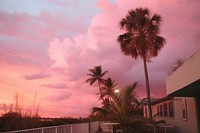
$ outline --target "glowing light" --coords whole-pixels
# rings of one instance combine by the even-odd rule
[[[119,90],[117,89],[116,88],[114,92],[116,93],[119,93]]]

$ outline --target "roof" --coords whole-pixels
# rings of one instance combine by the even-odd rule
[[[151,105],[153,105],[163,102],[170,100],[172,100],[174,98],[170,96],[167,96],[162,98],[158,98],[154,99],[156,98],[152,99],[151,100]],[[146,101],[143,102],[143,105],[147,105],[147,98]]]
[[[168,96],[175,97],[200,97],[200,79],[197,80],[190,84],[182,88],[181,88],[178,90],[168,95]]]

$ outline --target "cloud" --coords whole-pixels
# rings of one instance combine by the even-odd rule
[[[58,39],[54,39],[54,40],[50,42],[50,46],[48,50],[49,55],[50,57],[54,62],[53,67],[65,67],[67,68],[68,66],[66,58],[66,55],[73,50],[73,42],[69,39],[67,38],[62,41],[64,42],[60,42]]]
[[[38,79],[42,79],[50,77],[50,75],[42,73],[38,73],[36,74],[26,75],[22,76],[27,80],[33,80]]]
[[[44,104],[46,108],[42,110],[46,113],[41,116],[47,116],[51,115],[51,117],[58,117],[58,116],[62,117],[66,117],[70,116],[77,117],[77,118],[81,116],[82,117],[87,117],[91,110],[91,107],[98,106],[99,106],[99,102],[97,98],[96,100],[96,95],[94,95],[85,90],[86,91],[72,91],[68,92],[66,91],[62,91],[62,93],[55,93],[55,95],[52,95],[45,98],[46,101],[50,101]],[[56,108],[55,110],[55,106],[56,104]]]
[[[45,101],[51,102],[58,103],[64,100],[70,99],[71,95],[72,96],[71,92],[61,91],[61,93],[56,92],[58,93],[54,93],[54,95],[49,95],[43,98],[44,102]]]
[[[33,16],[27,13],[22,13],[14,12],[10,13],[0,10],[0,28],[1,26],[0,35],[1,35],[0,40],[1,45],[0,46],[0,52],[2,56],[0,58],[0,62],[10,63],[11,64],[28,65],[30,66],[35,65],[35,67],[41,66],[42,67],[48,67],[50,61],[46,51],[48,47],[47,43],[48,44],[51,39],[55,37],[62,38],[67,35],[72,36],[78,33],[84,32],[85,28],[85,24],[81,24],[77,22],[74,22],[67,17],[64,13],[55,13],[55,14],[43,11],[37,16]],[[15,23],[12,21],[15,20]]]
[[[187,57],[199,47],[196,42],[198,42],[196,37],[191,35],[199,34],[198,28],[196,24],[199,24],[199,20],[195,17],[191,17],[191,15],[194,16],[198,15],[195,8],[193,9],[192,5],[195,5],[195,2],[188,6],[184,7],[185,2],[174,2],[173,7],[169,6],[171,2],[163,1],[167,4],[162,6],[164,8],[159,8],[161,5],[161,2],[156,1],[152,3],[142,1],[138,3],[139,2],[127,0],[122,4],[120,0],[113,4],[105,0],[101,0],[96,4],[102,10],[98,15],[94,16],[88,29],[88,32],[84,35],[78,35],[74,38],[70,38],[66,37],[63,41],[56,39],[50,43],[50,47],[49,54],[51,58],[54,52],[54,54],[60,57],[54,59],[55,62],[53,66],[59,66],[56,64],[61,64],[60,66],[65,66],[67,63],[67,73],[72,77],[78,76],[80,80],[85,80],[81,77],[87,78],[83,75],[87,72],[87,68],[91,68],[96,65],[102,65],[103,69],[111,72],[108,75],[114,78],[116,82],[118,82],[119,86],[125,86],[135,81],[139,81],[143,86],[139,87],[145,94],[144,90],[145,86],[143,68],[143,63],[141,59],[134,60],[130,57],[124,56],[120,51],[119,45],[116,41],[117,37],[121,32],[119,28],[119,20],[124,17],[129,9],[133,9],[139,6],[145,7],[145,6],[151,9],[151,14],[156,13],[160,14],[163,18],[163,22],[161,26],[161,36],[164,36],[167,40],[167,44],[161,51],[158,57],[152,59],[153,62],[149,64],[149,74],[152,86],[152,91],[157,93],[157,84],[161,83],[160,87],[163,92],[160,92],[159,95],[164,95],[165,93],[164,88],[165,80],[167,77],[168,71],[175,60],[180,56]],[[188,22],[193,27],[188,27],[191,34],[183,31],[180,34],[179,31],[185,29],[180,27],[184,27]],[[182,13],[183,9],[193,12],[191,14],[187,12],[188,16],[182,17]],[[187,54],[181,51],[186,47],[186,42],[191,45],[187,49],[188,53]],[[185,38],[185,36],[190,37],[184,41],[180,41],[179,38]],[[176,21],[179,19],[179,26],[177,27]],[[181,11],[175,12],[177,9],[181,9]],[[173,10],[168,11],[169,7]],[[56,46],[58,51],[54,50]],[[174,55],[172,59],[170,55]],[[57,54],[59,50],[60,54]],[[192,20],[190,22],[187,20]]]
[[[50,2],[56,4],[60,6],[70,6],[68,5],[72,6],[76,6],[78,4],[77,1],[73,1],[69,2],[60,0],[47,0]]]
[[[55,89],[64,89],[68,88],[66,84],[67,83],[59,83],[55,84],[45,84],[41,85],[41,87],[45,87]]]

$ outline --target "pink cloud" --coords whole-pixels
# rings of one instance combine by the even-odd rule
[[[56,89],[66,89],[67,87],[66,83],[58,83],[56,84],[44,84],[40,86],[43,87],[44,87]]]
[[[0,51],[2,55],[0,59],[3,62],[12,63],[16,63],[24,65],[29,65],[42,66],[46,67],[50,64],[48,55],[47,57],[46,49],[48,48],[48,44],[51,39],[55,37],[62,38],[66,35],[72,36],[75,34],[83,32],[85,28],[85,24],[80,24],[76,22],[73,22],[63,13],[52,14],[44,11],[38,16],[33,16],[27,13],[17,13],[19,12],[8,13],[4,11],[0,11],[0,21],[1,31],[0,29],[1,40]],[[16,57],[19,59],[14,58],[12,57]]]
[[[180,47],[185,45],[185,42],[182,43],[178,40],[174,42],[174,38],[175,40],[177,35],[177,37],[187,35],[187,32],[176,33],[172,38],[173,31],[168,31],[168,27],[178,32],[179,30],[174,29],[184,29],[182,28],[176,27],[177,15],[182,19],[180,27],[187,23],[187,21],[193,17],[190,16],[182,18],[181,16],[182,12],[176,12],[174,11],[180,8],[181,10],[185,9],[190,10],[195,2],[189,6],[184,7],[184,2],[179,5],[180,3],[174,1],[173,8],[171,5],[172,10],[170,10],[174,15],[173,16],[169,13],[169,8],[170,2],[164,1],[167,5],[163,5],[162,4],[163,8],[158,8],[161,6],[161,2],[156,1],[151,3],[142,1],[140,3],[128,0],[122,4],[122,1],[117,1],[114,5],[105,0],[100,0],[97,4],[98,7],[102,9],[102,12],[93,17],[91,24],[88,29],[87,34],[82,36],[83,38],[72,39],[71,42],[74,42],[74,46],[73,52],[69,54],[67,52],[63,53],[66,54],[65,58],[69,63],[69,72],[71,76],[80,74],[84,74],[83,69],[91,68],[96,65],[102,65],[105,69],[110,71],[109,75],[118,81],[120,86],[124,86],[125,84],[129,84],[135,81],[138,81],[142,83],[144,88],[143,66],[139,58],[136,62],[129,57],[125,57],[120,51],[119,46],[116,41],[117,36],[120,34],[119,25],[119,20],[126,15],[128,9],[133,9],[139,6],[147,7],[150,8],[152,13],[156,13],[160,14],[163,18],[163,23],[161,27],[161,34],[167,39],[167,43],[165,47],[161,52],[159,57],[152,59],[153,63],[149,63],[149,71],[152,81],[152,91],[157,92],[158,87],[157,83],[161,83],[160,87],[163,92],[160,92],[159,95],[165,95],[165,90],[164,84],[170,67],[173,63],[179,56],[183,56],[187,57],[199,47],[199,46],[193,42],[188,50],[188,55],[182,54],[182,51]],[[179,47],[180,52],[177,53],[177,55],[173,54],[173,57],[178,57],[176,58],[172,58],[166,55],[169,51],[168,47],[173,47],[177,45],[181,45]],[[190,31],[195,33],[198,29],[195,24],[194,27],[195,31]],[[196,9],[192,11],[192,15],[196,15]],[[87,43],[87,49],[83,46],[86,46],[81,42]],[[194,23],[199,24],[195,20],[197,18],[194,18]],[[71,46],[71,44],[69,43],[64,47]],[[195,42],[196,38],[190,37]],[[75,73],[77,69],[80,73]],[[178,48],[173,49],[178,51]],[[84,62],[89,62],[89,66],[87,63]],[[116,76],[120,74],[120,77]],[[161,54],[164,52],[166,54]],[[190,39],[187,40],[190,41]]]
[[[72,44],[73,46],[73,44],[71,40],[66,38],[66,39],[62,41],[64,42],[60,42],[58,39],[54,39],[51,43],[50,41],[50,46],[48,50],[50,57],[54,62],[53,67],[65,67],[67,68],[68,66],[66,58],[66,54],[69,52],[71,52],[67,49],[71,47]]]
[[[56,103],[61,102],[64,100],[65,101],[71,98],[72,95],[71,92],[67,91],[60,91],[62,93],[58,93],[59,91],[57,93],[54,93],[54,95],[49,95],[43,98],[43,100],[45,100],[51,102],[58,102]]]
[[[45,78],[50,77],[50,75],[42,73],[36,73],[38,74],[25,75],[24,76],[25,79],[28,80],[40,79],[44,79]]]
[[[63,35],[69,34],[69,35],[83,32],[85,28],[85,27],[84,23],[81,24],[77,22],[74,22],[68,18],[65,14],[60,12],[54,14],[48,13],[50,12],[43,11],[38,15],[40,16],[33,16],[29,14],[25,13],[19,13],[15,12],[13,13],[9,13],[2,11],[0,11],[0,19],[1,29],[0,34],[5,36],[12,36],[24,39],[30,40],[34,42],[42,41],[42,42],[47,40],[48,42],[51,38],[56,37],[63,37]],[[13,24],[13,20],[15,20],[15,24]]]

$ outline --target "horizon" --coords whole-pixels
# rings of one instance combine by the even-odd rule
[[[151,59],[152,63],[148,63],[148,68],[151,91],[151,96],[154,98],[164,97],[166,95],[165,84],[168,74],[174,65],[177,59],[181,59],[186,60],[200,48],[199,42],[200,28],[200,15],[197,10],[200,5],[200,0],[194,0],[190,2],[186,0],[163,1],[157,0],[96,0],[87,2],[83,0],[71,0],[67,1],[63,0],[47,0],[41,1],[37,0],[33,1],[19,0],[14,1],[10,0],[0,0],[0,7],[0,68],[1,72],[0,77],[0,113],[5,112],[5,106],[9,109],[10,105],[15,103],[15,98],[16,92],[19,96],[20,102],[24,109],[28,108],[34,111],[35,106],[39,104],[39,114],[43,117],[59,118],[60,117],[72,117],[76,118],[88,116],[92,107],[100,105],[99,98],[96,94],[98,91],[97,83],[91,86],[84,81],[88,78],[88,69],[101,65],[103,71],[109,71],[104,78],[110,77],[118,84],[117,87],[122,88],[135,82],[139,82],[140,86],[136,90],[137,98],[142,98],[146,97],[145,81],[142,61],[139,57],[136,61],[129,56],[125,56],[121,51],[116,39],[122,32],[119,27],[119,22],[128,12],[131,9],[142,7],[150,9],[151,14],[159,14],[162,18],[160,35],[166,39],[166,43],[162,50],[159,52],[158,56]]]

